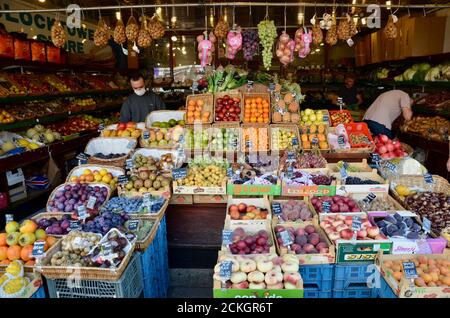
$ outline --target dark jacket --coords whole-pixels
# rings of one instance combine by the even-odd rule
[[[165,109],[165,103],[161,100],[159,96],[154,93],[148,90],[143,96],[139,96],[134,93],[128,97],[126,101],[123,103],[120,114],[120,122],[144,122],[148,114],[153,111],[157,110],[161,110]]]

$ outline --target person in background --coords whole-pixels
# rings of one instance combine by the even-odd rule
[[[8,33],[3,23],[0,23],[0,35],[7,35]]]
[[[341,89],[339,91],[337,96],[342,97],[343,101],[346,106],[354,105],[358,105],[358,106],[362,103],[362,99],[361,95],[357,92],[357,90],[355,86],[355,77],[352,75],[346,75],[345,79],[344,80],[345,86]]]
[[[392,139],[393,137],[392,128],[392,124],[401,114],[406,121],[410,121],[413,114],[411,107],[413,101],[406,92],[399,90],[392,90],[383,93],[373,102],[366,112],[363,119],[367,124],[373,136],[376,136],[382,134],[386,135]]]
[[[143,74],[137,73],[130,77],[130,83],[134,93],[128,97],[126,101],[123,103],[120,114],[120,122],[124,123],[129,122],[144,122],[148,114],[153,111],[157,110],[161,110],[165,109],[165,104],[160,98],[160,97],[150,90],[146,89]]]

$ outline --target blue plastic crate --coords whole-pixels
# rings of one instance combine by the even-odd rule
[[[334,290],[343,290],[347,288],[352,284],[358,284],[361,286],[365,285],[367,288],[367,281],[369,277],[375,273],[371,270],[368,271],[368,266],[372,264],[365,263],[361,264],[348,264],[344,265],[338,264],[335,265],[334,278]]]
[[[47,298],[45,293],[45,289],[44,286],[42,286],[29,298],[34,298],[38,299]]]
[[[304,288],[304,298],[312,298],[310,299],[317,298],[331,298],[333,297],[333,293],[331,290],[327,291],[321,291],[317,288]]]
[[[383,276],[380,278],[380,282],[379,297],[382,298],[397,298],[397,295],[393,292],[392,288],[388,285]]]
[[[347,288],[349,289],[339,290],[333,290],[333,298],[377,298],[378,294],[378,289],[374,288],[370,289],[371,288]]]
[[[154,238],[152,242],[144,252],[139,254],[143,265],[142,267],[144,284],[144,298],[163,298],[167,297],[167,294],[169,282],[169,270],[168,265],[167,242],[166,228],[165,215],[161,220]]]
[[[302,277],[304,285],[305,291],[307,288],[316,289],[320,291],[331,291],[333,288],[334,264],[322,264],[320,265],[300,265],[300,273]]]

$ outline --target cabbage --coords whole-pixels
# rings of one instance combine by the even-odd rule
[[[418,70],[414,75],[412,79],[413,81],[418,82],[423,82],[427,73],[426,71]]]
[[[428,71],[431,67],[432,66],[428,63],[420,63],[422,64],[418,64],[418,70],[423,71]]]
[[[401,74],[399,75],[394,77],[394,81],[399,82],[401,82],[405,79],[403,79],[403,75]]]
[[[412,69],[414,68],[410,68],[406,70],[403,74],[403,79],[406,81],[410,81],[412,80],[414,76],[417,71],[417,70]]]
[[[446,64],[448,65],[444,65],[441,69],[441,71],[442,75],[445,79],[450,80],[450,64]]]
[[[441,67],[437,66],[432,68],[427,72],[427,73],[425,77],[425,81],[436,81],[441,79]]]

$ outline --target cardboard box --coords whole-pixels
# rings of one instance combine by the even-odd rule
[[[308,222],[298,223],[290,222],[282,223],[278,223],[278,219],[274,218],[272,222],[273,230],[278,225],[285,227],[293,227],[294,229],[307,227],[305,226],[310,225],[314,225],[315,228],[321,239],[325,240],[329,247],[329,252],[325,254],[295,254],[292,252],[289,253],[295,255],[299,261],[299,265],[308,265],[327,264],[331,264],[335,263],[336,256],[335,253],[335,247],[321,227],[319,225],[316,220]],[[276,247],[279,254],[281,256],[288,254],[287,248],[279,244],[274,230],[274,235]]]
[[[398,260],[403,261],[412,261],[423,255],[418,254],[410,255],[383,255],[380,253],[377,257],[375,263],[381,274],[385,279],[387,283],[392,289],[395,294],[400,298],[450,298],[450,287],[447,286],[443,287],[419,287],[417,286],[411,287],[411,281],[404,276],[403,275],[399,283],[395,278],[394,278],[391,271],[386,268],[385,262]],[[439,259],[450,261],[450,255],[425,255],[427,258],[436,260]]]
[[[223,195],[227,194],[227,184],[225,179],[222,184],[222,186],[218,187],[202,187],[182,186],[176,185],[176,182],[173,183],[173,194],[192,194],[196,195],[200,194],[215,195]]]
[[[332,185],[314,185],[310,186],[306,185],[287,185],[286,180],[286,173],[279,173],[282,180],[282,195],[285,196],[331,196],[336,194],[336,181],[332,181]],[[294,172],[305,172],[311,174],[324,174],[328,176],[330,175],[328,168],[321,168],[319,169],[294,169]]]
[[[298,283],[298,289],[239,289],[223,288],[222,284],[219,280],[213,279],[213,297],[216,298],[303,298],[304,289],[303,288],[303,282],[302,278]],[[243,257],[254,258],[256,255],[254,256],[245,256]],[[223,253],[219,252],[219,256]]]
[[[440,238],[434,233],[430,233],[431,237],[425,240],[418,239],[416,240],[406,239],[408,238],[392,237],[388,239],[393,242],[392,251],[392,255],[403,254],[443,254],[446,246],[446,239]],[[412,212],[408,211],[403,211],[399,211],[377,212],[368,212],[369,220],[372,224],[376,224],[377,218],[383,219],[389,215],[393,215],[396,213],[404,217],[409,217],[413,218],[418,225],[423,226],[419,216]]]
[[[258,196],[263,195],[281,195],[282,189],[280,180],[279,179],[276,185],[255,185],[233,184],[231,180],[227,185],[227,195],[254,195]]]
[[[171,198],[170,199],[169,204],[178,205],[193,204],[193,197],[192,195],[178,194],[173,194]]]
[[[336,194],[341,195],[345,195],[351,193],[366,193],[373,192],[374,194],[381,193],[388,193],[389,189],[389,185],[388,181],[384,179],[380,176],[374,171],[370,172],[360,172],[356,173],[348,172],[348,176],[361,178],[362,179],[368,179],[380,182],[380,184],[366,184],[350,185],[346,185],[342,179],[340,173],[331,174],[337,178]]]
[[[261,226],[262,228],[266,228],[268,223],[270,228],[272,217],[271,208],[271,204],[267,198],[233,198],[230,196],[227,201],[226,216],[226,220],[225,222],[231,225],[237,224],[244,225],[244,230],[246,226],[252,225]],[[265,208],[268,212],[266,219],[240,220],[232,220],[228,212],[230,205],[239,205],[240,203],[244,203],[248,206],[249,205],[253,205],[258,208]]]
[[[376,169],[371,168],[368,164],[366,159],[364,159],[360,162],[348,162],[349,166],[354,167],[360,170],[359,172],[372,172],[377,173],[376,170]],[[340,169],[337,164],[338,163],[328,163],[327,165],[327,169],[332,173],[340,173]]]
[[[336,263],[366,262],[371,262],[375,260],[377,254],[381,251],[386,254],[390,254],[392,249],[392,242],[389,240],[347,240],[339,239],[334,242],[336,249]],[[340,215],[347,216],[356,216],[363,217],[367,218],[367,214],[363,212],[359,213],[339,213]],[[319,222],[328,214],[319,214]]]
[[[227,202],[227,196],[225,195],[193,195],[193,202],[196,203],[204,203],[209,204],[209,203],[213,204],[216,203],[220,203],[222,204]]]
[[[305,202],[311,213],[311,220],[318,217],[316,212],[314,208],[310,202],[307,198],[299,199],[300,198],[284,197],[277,197],[275,200],[272,196],[271,199],[271,208],[274,202],[275,203],[279,203],[281,204],[290,201],[301,201]],[[276,217],[274,213],[273,214],[273,219],[277,218],[279,223],[279,224],[290,223],[300,223],[309,222],[307,221],[300,220],[294,221],[284,221],[283,219],[279,218]]]

